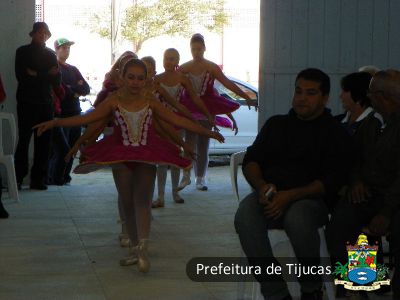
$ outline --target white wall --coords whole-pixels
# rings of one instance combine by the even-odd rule
[[[261,104],[259,125],[263,124],[270,115],[286,113],[290,107],[295,76],[301,70],[308,67],[317,67],[330,74],[332,86],[329,106],[335,114],[341,111],[338,95],[340,91],[340,78],[346,74],[357,70],[360,66],[373,64],[382,69],[389,68],[400,68],[400,1],[396,0],[262,0],[261,5],[260,72],[260,92]]]

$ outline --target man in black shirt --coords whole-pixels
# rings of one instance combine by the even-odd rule
[[[298,259],[302,265],[320,265],[320,245],[318,229],[328,221],[328,199],[332,198],[343,183],[347,164],[349,136],[325,107],[329,96],[330,82],[328,75],[317,69],[305,69],[297,75],[292,105],[293,107],[287,115],[274,116],[265,123],[252,146],[248,147],[243,164],[243,173],[254,191],[241,202],[235,217],[235,225],[241,244],[250,264],[257,264],[257,258],[266,258],[275,265],[279,264],[273,256],[267,230],[280,227],[286,231]],[[266,299],[292,299],[282,276],[256,278],[260,281],[262,293]],[[322,279],[318,276],[313,277],[301,276],[299,280],[301,286],[302,300],[311,299],[322,299]]]
[[[32,126],[53,119],[54,109],[52,95],[52,87],[60,84],[61,77],[55,53],[45,46],[45,42],[50,38],[51,34],[46,23],[42,22],[35,22],[30,33],[32,40],[30,44],[22,46],[16,50],[15,68],[16,76],[18,81],[17,96],[16,94],[19,136],[18,143],[15,155],[15,164],[17,181],[19,188],[28,172],[28,154],[30,139],[33,131]],[[31,171],[31,177],[30,188],[42,190],[48,189],[45,183],[47,173],[50,141],[51,141],[51,130],[38,137],[34,131],[34,159]]]

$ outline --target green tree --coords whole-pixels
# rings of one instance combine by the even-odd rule
[[[122,38],[132,42],[133,46],[133,51],[138,52],[145,41],[162,35],[175,36],[189,36],[201,27],[212,32],[222,32],[224,25],[228,23],[228,16],[224,11],[224,0],[157,0],[134,0],[132,6],[126,9],[121,22],[121,34]],[[106,13],[94,14],[93,17],[95,26],[91,29],[103,37],[111,38],[110,25],[104,22],[105,19],[110,21],[110,18],[103,18]]]

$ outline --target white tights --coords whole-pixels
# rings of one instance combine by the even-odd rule
[[[193,162],[195,177],[196,175],[196,183],[201,183],[197,181],[204,180],[207,174],[208,164],[209,160],[208,151],[209,147],[210,139],[201,135],[199,135],[189,131],[185,131],[185,141],[193,146],[194,151],[197,155],[197,160]],[[208,121],[200,120],[199,123],[204,127],[210,130],[212,129]]]

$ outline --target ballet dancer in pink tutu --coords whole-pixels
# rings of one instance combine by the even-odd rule
[[[38,135],[56,126],[75,126],[92,123],[103,120],[108,121],[112,115],[114,127],[113,134],[108,136],[92,145],[85,147],[82,151],[87,159],[75,168],[74,173],[87,173],[106,166],[111,166],[115,172],[115,183],[122,202],[126,218],[127,229],[131,243],[128,257],[121,260],[120,265],[137,263],[140,272],[148,272],[150,268],[150,262],[147,249],[151,222],[151,209],[150,204],[154,186],[156,170],[155,164],[160,165],[164,164],[182,168],[190,168],[190,161],[180,156],[181,151],[176,145],[161,137],[155,130],[153,120],[161,120],[171,124],[218,140],[223,143],[223,137],[218,133],[207,129],[183,117],[178,116],[164,107],[149,93],[144,89],[147,75],[145,63],[137,59],[130,59],[123,68],[122,77],[123,86],[116,92],[110,95],[104,102],[91,112],[85,115],[53,120],[39,124],[35,127]]]
[[[174,102],[181,104],[180,102],[183,91],[187,91],[188,97],[187,102],[190,102],[196,109],[196,111],[201,111],[203,116],[205,116],[207,127],[211,129],[214,122],[214,117],[210,115],[202,100],[198,96],[195,92],[189,79],[181,73],[177,71],[180,58],[179,52],[173,48],[169,48],[164,52],[163,63],[165,71],[155,77],[155,84],[168,92],[169,96],[176,100]],[[157,176],[158,198],[153,203],[153,208],[164,207],[164,199],[167,171],[167,166],[161,164],[157,169]],[[184,203],[184,199],[178,194],[178,188],[180,173],[180,169],[178,168],[171,167],[172,196],[175,203]],[[165,104],[171,111],[176,111],[173,106],[167,103],[163,97],[160,97],[161,102]],[[183,130],[179,130],[180,134],[183,135]]]
[[[206,49],[204,38],[201,34],[194,34],[190,41],[190,46],[193,59],[181,65],[179,71],[186,75],[190,80],[196,92],[204,103],[208,110],[213,115],[227,114],[231,117],[230,113],[238,109],[240,105],[237,102],[229,100],[219,95],[214,88],[214,80],[216,79],[228,89],[245,99],[249,107],[256,104],[251,101],[250,97],[224,75],[218,65],[204,58],[204,54]],[[194,146],[194,152],[197,153],[197,159],[194,163],[194,169],[196,180],[196,188],[203,191],[207,190],[206,180],[206,173],[208,165],[208,158],[209,138],[186,131],[185,134],[186,142]],[[186,93],[183,93],[182,102],[192,113],[195,117],[205,127],[210,129],[210,125],[204,120],[207,120],[203,114],[197,110]],[[190,176],[190,169],[184,171],[182,179],[178,189],[180,190],[191,183]],[[223,119],[217,119],[216,124],[220,123],[224,123]],[[224,122],[229,124],[229,119]]]

